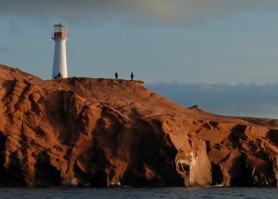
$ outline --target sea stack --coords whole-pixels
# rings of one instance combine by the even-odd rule
[[[66,48],[66,42],[68,38],[66,30],[67,26],[61,23],[54,25],[54,32],[52,38],[55,42],[55,49],[54,54],[53,69],[52,78],[55,79],[62,78],[66,78],[68,77],[67,68]]]

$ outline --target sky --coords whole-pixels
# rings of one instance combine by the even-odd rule
[[[54,24],[61,22],[68,25],[67,55],[69,76],[76,76],[113,78],[115,71],[119,73],[119,78],[128,79],[131,71],[135,74],[135,79],[145,81],[145,86],[172,100],[177,103],[187,106],[198,104],[202,109],[219,114],[278,118],[278,96],[276,92],[278,88],[278,24],[278,0],[135,0],[23,0],[0,0],[0,23],[1,29],[0,50],[0,63],[10,66],[15,67],[44,79],[51,79],[54,50],[54,42],[51,38]]]

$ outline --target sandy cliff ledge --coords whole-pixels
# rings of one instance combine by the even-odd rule
[[[278,120],[268,119],[227,117],[220,116],[205,112],[197,107],[188,108],[180,106],[144,87],[143,82],[122,80],[83,78],[73,78],[49,81],[45,81],[16,69],[0,65],[0,185],[5,186],[15,185],[38,186],[67,185],[78,186],[192,186],[221,184],[227,186],[277,186],[278,171]]]

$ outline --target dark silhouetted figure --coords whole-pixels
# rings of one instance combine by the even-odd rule
[[[60,72],[59,72],[57,76],[54,76],[54,79],[58,79],[62,78],[62,76]]]
[[[134,76],[133,72],[131,72],[131,80],[133,80]]]
[[[115,76],[115,78],[118,79],[118,73],[116,71]]]

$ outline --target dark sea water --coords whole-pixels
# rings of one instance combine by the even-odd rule
[[[221,199],[235,199],[239,198],[252,199],[278,199],[278,188],[220,188],[212,187],[210,188],[109,188],[49,188],[0,188],[0,198],[7,199],[20,199],[41,198],[70,199],[85,199],[89,198],[100,199],[107,199],[111,198],[116,199],[126,199],[130,198],[135,199],[178,199],[189,198],[196,199],[194,198],[208,199],[212,198]]]

